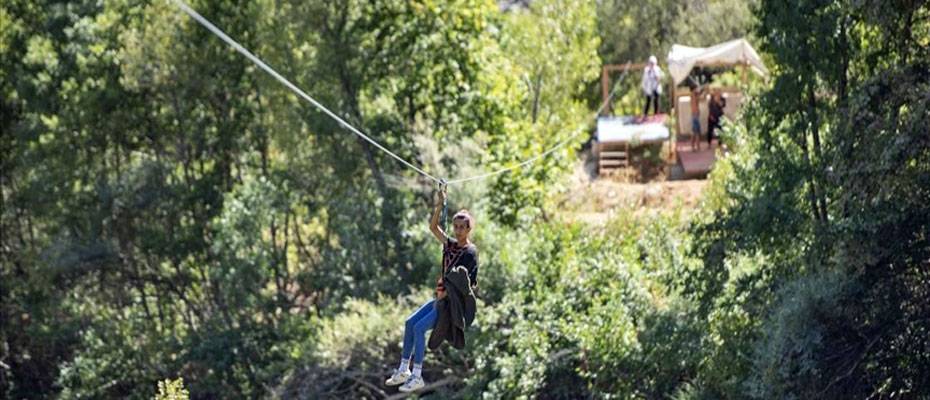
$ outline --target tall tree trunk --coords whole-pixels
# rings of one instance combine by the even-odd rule
[[[534,96],[532,108],[532,121],[534,124],[537,122],[541,95],[541,85],[542,75],[541,73],[537,75],[535,82],[533,86],[533,94]]]
[[[353,56],[338,49],[345,49],[350,47],[344,38],[352,33],[347,31],[349,11],[347,7],[328,7],[324,12],[322,28],[325,37],[330,40],[337,52],[334,68],[338,71],[338,78],[348,105],[348,111],[351,117],[348,121],[360,127],[363,120],[359,104],[359,89],[365,78],[359,74],[353,74],[348,57]],[[389,232],[398,259],[402,259],[403,243],[401,236],[392,232],[399,220],[394,212],[397,208],[393,197],[385,181],[383,174],[376,161],[372,145],[356,134],[356,139],[362,150],[367,166],[371,171],[379,196],[383,199],[381,209],[381,227]],[[409,274],[405,269],[401,269],[401,278],[406,279]],[[392,261],[386,253],[383,261],[387,262]]]
[[[841,59],[840,59],[838,75],[839,80],[837,94],[839,107],[843,107],[847,104],[848,80],[848,74],[850,59],[849,42],[848,33],[849,25],[851,24],[850,17],[846,15],[841,24],[841,31],[839,37],[839,48],[841,51]]]
[[[815,184],[813,185],[816,202],[816,209],[818,218],[821,223],[826,224],[827,220],[827,210],[825,190],[823,183],[823,156],[821,143],[819,133],[819,123],[816,99],[813,87],[810,86],[807,93],[809,110],[808,110],[811,127],[814,155],[816,157],[811,164]],[[820,184],[820,191],[817,184]]]
[[[904,26],[900,47],[898,51],[902,56],[901,64],[908,64],[910,57],[910,44],[913,38],[913,18],[916,7],[912,6],[907,8],[907,13],[905,19]]]
[[[376,183],[376,187],[382,200],[381,213],[381,227],[387,232],[392,232],[393,228],[399,224],[399,218],[394,214],[397,207],[396,202],[386,183],[374,156],[372,145],[360,136],[355,135],[357,140],[361,147],[367,164]],[[358,91],[345,72],[344,64],[340,74],[352,117],[355,121],[356,126],[361,126],[362,117],[359,104]],[[399,234],[389,233],[394,247],[396,259],[404,259],[403,241]],[[400,268],[400,277],[405,280],[409,277],[409,272],[404,268]],[[390,262],[389,254],[384,254],[383,262]]]
[[[805,138],[802,144],[802,153],[804,161],[809,170],[806,179],[808,186],[809,186],[808,197],[811,206],[812,216],[816,222],[820,220],[820,215],[818,202],[817,187],[813,175],[814,175],[813,170],[812,163],[810,158],[807,140]]]

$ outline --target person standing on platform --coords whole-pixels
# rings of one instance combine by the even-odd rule
[[[708,103],[708,130],[707,137],[708,143],[711,147],[714,134],[716,129],[721,129],[721,122],[726,104],[726,100],[722,96],[720,89],[715,89]]]
[[[641,87],[646,97],[646,103],[643,112],[643,120],[648,115],[648,111],[651,101],[653,105],[653,115],[659,114],[659,100],[662,92],[661,81],[664,74],[658,65],[656,57],[653,55],[649,57],[647,65],[644,70],[643,74]]]
[[[700,106],[702,91],[703,91],[701,87],[697,85],[692,87],[690,99],[690,105],[691,127],[692,130],[691,135],[691,151],[700,150],[700,138],[701,134],[700,113]]]

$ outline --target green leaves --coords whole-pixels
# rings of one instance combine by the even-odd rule
[[[924,3],[808,0],[793,4],[730,1],[650,2],[533,1],[501,13],[494,0],[260,1],[202,0],[191,5],[309,93],[386,146],[436,175],[454,179],[510,167],[567,140],[565,147],[517,171],[456,187],[449,208],[469,207],[480,221],[474,239],[481,249],[482,310],[466,350],[441,352],[427,362],[429,377],[462,376],[435,394],[440,397],[573,398],[918,397],[926,393],[928,293],[930,162],[927,7]],[[2,338],[0,391],[7,397],[152,397],[197,398],[383,396],[381,373],[395,362],[403,316],[428,296],[438,267],[438,249],[426,229],[430,185],[317,112],[165,1],[45,2],[10,0],[0,4],[0,150]],[[589,127],[589,88],[601,64],[640,60],[677,42],[700,46],[743,35],[755,14],[757,33],[776,74],[725,136],[733,151],[716,165],[702,212],[690,223],[677,214],[643,218],[623,213],[603,230],[562,225],[553,199]],[[635,92],[619,103],[638,102]]]
[[[183,378],[179,378],[175,380],[166,379],[158,382],[158,392],[155,397],[156,400],[189,400],[189,394],[188,390],[184,388]]]
[[[504,117],[502,134],[490,137],[489,150],[490,169],[506,168],[540,154],[561,142],[571,139],[563,148],[508,174],[496,177],[491,184],[492,208],[496,220],[514,226],[534,220],[541,212],[547,197],[573,160],[573,149],[588,138],[584,133],[591,116],[582,99],[586,83],[597,76],[600,60],[596,52],[599,41],[595,29],[594,4],[587,1],[562,2],[539,1],[531,3],[528,10],[517,9],[505,15],[500,29],[500,60],[491,60],[491,78],[496,84],[490,87],[492,96],[501,97],[505,107],[501,110]],[[492,74],[506,74],[499,78]]]
[[[927,57],[915,57],[914,49],[900,44],[918,39],[912,34],[927,26],[909,17],[929,12],[924,4],[900,8],[878,17],[864,4],[832,1],[808,1],[786,7],[778,2],[761,2],[757,32],[778,65],[772,86],[745,114],[746,128],[734,130],[736,142],[743,143],[714,176],[716,209],[692,230],[705,267],[690,274],[686,290],[712,312],[721,339],[733,348],[720,347],[714,358],[735,350],[732,356],[753,353],[752,370],[746,362],[720,364],[742,371],[747,395],[759,398],[838,398],[915,395],[920,371],[905,368],[929,357],[925,352],[897,352],[902,348],[920,348],[926,342],[906,333],[927,310],[907,305],[925,303],[926,294],[909,289],[927,283],[923,273],[930,250],[924,239],[928,224],[924,188],[929,172],[919,165],[927,165],[926,103]],[[736,390],[733,385],[708,376],[704,389]],[[763,324],[744,315],[769,315]]]

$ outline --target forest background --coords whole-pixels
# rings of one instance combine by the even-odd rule
[[[450,188],[450,209],[469,208],[476,216],[475,240],[481,255],[479,315],[465,349],[428,353],[425,371],[431,398],[832,399],[930,398],[930,5],[924,0],[767,0],[531,1],[500,4],[487,0],[195,1],[189,4],[306,91],[392,150],[440,177],[464,177],[512,165],[568,138],[580,126],[593,129],[589,117],[599,104],[600,66],[665,56],[672,43],[704,46],[744,36],[758,47],[773,75],[750,86],[751,101],[722,134],[731,152],[716,163],[698,206],[639,213],[634,206],[620,207],[600,226],[569,219],[567,181],[590,136],[576,135],[568,146],[517,172]],[[164,0],[66,1],[4,0],[0,5],[0,118],[2,311],[0,390],[4,398],[144,398],[186,392],[193,398],[387,398],[391,393],[380,384],[398,360],[404,317],[428,297],[439,269],[439,250],[426,229],[435,186],[338,126]],[[618,103],[636,109],[638,75],[624,79]]]

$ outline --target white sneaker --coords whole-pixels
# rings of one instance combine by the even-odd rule
[[[399,369],[394,372],[392,376],[385,381],[385,385],[389,386],[393,386],[400,385],[406,382],[411,375],[411,372],[408,370],[401,370]]]
[[[404,392],[412,392],[420,389],[424,387],[425,383],[422,377],[416,376],[411,376],[405,383],[404,385],[399,388],[399,391]]]

